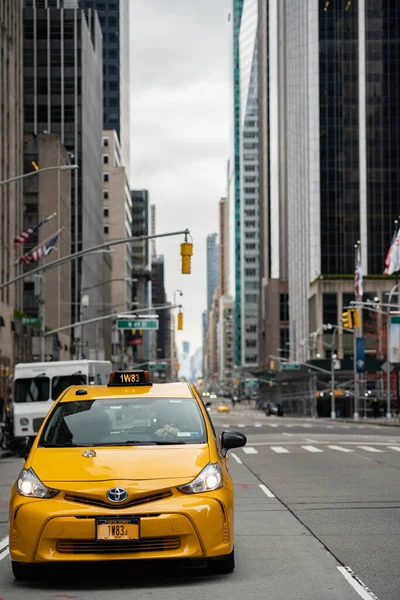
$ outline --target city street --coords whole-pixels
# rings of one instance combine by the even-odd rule
[[[23,585],[13,580],[7,548],[7,506],[11,485],[22,465],[21,460],[4,455],[0,464],[0,596],[3,600],[45,600],[52,598],[72,598],[80,600],[98,600],[109,598],[111,591],[115,600],[126,598],[180,598],[189,595],[195,600],[210,594],[216,598],[290,600],[350,600],[376,598],[380,600],[398,600],[398,553],[400,530],[400,428],[371,425],[270,417],[248,405],[236,407],[228,414],[218,414],[213,407],[211,415],[217,430],[225,428],[241,429],[248,437],[247,447],[230,453],[230,466],[236,488],[236,569],[231,576],[209,576],[201,569],[173,568],[169,565],[150,564],[146,567],[124,563],[98,566],[51,570],[51,580]],[[351,576],[351,571],[369,588],[371,593]]]

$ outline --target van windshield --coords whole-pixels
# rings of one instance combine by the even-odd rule
[[[16,379],[14,385],[14,399],[15,403],[40,402],[48,401],[50,398],[50,379],[47,377],[39,377]]]
[[[65,389],[72,385],[83,385],[87,383],[86,375],[82,374],[70,374],[72,375],[58,376],[53,377],[52,382],[52,391],[51,396],[52,400],[56,400]]]

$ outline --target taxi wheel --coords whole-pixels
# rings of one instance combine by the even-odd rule
[[[34,581],[38,579],[39,575],[39,571],[37,566],[28,563],[24,563],[12,561],[12,568],[13,574],[16,580],[21,582]]]
[[[207,566],[208,570],[211,574],[227,574],[232,572],[235,568],[234,549],[230,554],[219,557],[213,558],[209,558],[207,562]]]

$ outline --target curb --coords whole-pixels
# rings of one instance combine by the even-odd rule
[[[387,427],[400,427],[400,421],[399,423],[383,422],[375,421],[360,419],[357,422],[353,419],[345,419],[337,418],[333,420],[335,421],[345,423],[375,425]],[[317,419],[317,421],[329,422],[333,422],[332,421],[331,419]]]

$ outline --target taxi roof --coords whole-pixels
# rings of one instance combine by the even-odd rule
[[[113,398],[118,397],[140,397],[173,398],[194,398],[190,385],[185,382],[175,382],[173,383],[153,384],[152,386],[136,385],[117,386],[97,385],[89,385],[71,386],[62,398],[60,402],[78,401]],[[87,394],[82,395],[77,393],[78,390],[86,390]]]

